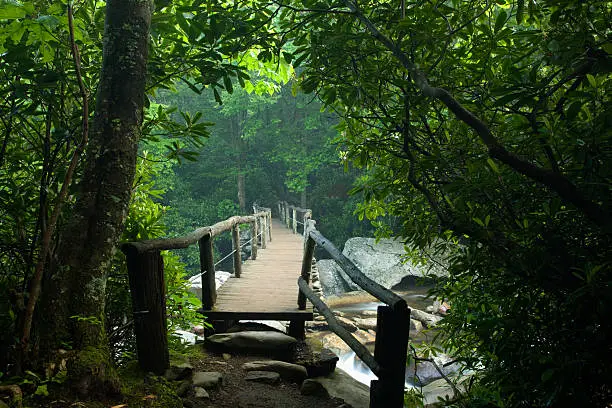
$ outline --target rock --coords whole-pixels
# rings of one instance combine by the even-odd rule
[[[319,280],[321,283],[322,289],[325,296],[334,295],[341,295],[346,292],[360,290],[360,287],[356,285],[336,263],[334,260],[329,259],[317,260],[317,266],[319,270]]]
[[[352,334],[363,344],[365,345],[374,343],[376,338],[374,334],[376,333],[372,334],[367,331],[361,330],[359,330]]]
[[[244,331],[242,332],[217,334],[210,336],[206,339],[207,344],[228,350],[251,351],[274,351],[285,352],[293,349],[298,340],[282,333],[270,331]]]
[[[319,354],[306,361],[301,361],[298,363],[306,368],[308,377],[315,377],[328,375],[332,373],[335,369],[337,363],[339,359],[337,355],[330,350],[323,348]]]
[[[307,377],[307,371],[305,367],[299,365],[277,360],[264,360],[260,361],[254,361],[243,364],[242,368],[247,371],[269,371],[278,373],[282,378],[300,383]]]
[[[228,361],[231,357],[231,355],[227,353],[222,353],[222,358],[226,361]]]
[[[410,332],[418,333],[419,332],[423,330],[423,325],[420,320],[410,319]]]
[[[202,399],[209,399],[210,397],[209,393],[203,388],[201,387],[195,387],[194,390],[194,394],[195,398]]]
[[[227,331],[227,333],[232,333],[248,331],[276,331],[282,333],[286,333],[286,329],[284,325],[277,321],[253,321],[249,320],[239,322],[231,326]]]
[[[412,377],[414,374],[414,368],[410,368],[406,370],[407,375],[409,374],[412,378],[412,382],[422,385],[426,385],[434,381],[442,378],[442,376],[436,369],[432,363],[428,361],[422,361],[417,364],[416,377]],[[447,377],[459,371],[461,367],[458,363],[454,363],[447,366],[443,366],[453,360],[451,356],[440,354],[432,358],[436,364]]]
[[[202,286],[201,281],[201,275],[197,274],[189,279],[189,290],[193,293],[199,298],[201,299]],[[220,271],[215,271],[215,280],[217,289],[230,278],[230,277],[234,275],[228,272]]]
[[[354,318],[353,320],[359,329],[368,330],[376,330],[377,322],[377,318],[372,317],[370,318],[364,318],[366,319],[358,318]]]
[[[306,321],[305,323],[305,327],[314,330],[327,330],[329,329],[328,324],[326,321]]]
[[[336,310],[332,310],[333,314],[337,317],[342,317],[346,316],[346,313],[341,311]]]
[[[411,309],[411,318],[412,318],[421,322],[428,328],[435,327],[440,320],[442,320],[442,317],[438,316],[416,309]]]
[[[280,382],[280,374],[276,372],[266,371],[251,371],[246,375],[245,380],[250,381],[273,385]]]
[[[191,376],[193,371],[193,367],[188,363],[184,363],[177,366],[173,365],[166,370],[164,376],[167,380],[172,381],[182,380]]]
[[[300,393],[303,395],[307,395],[318,396],[327,398],[329,397],[329,393],[321,383],[313,379],[307,379],[303,381],[303,382],[300,388]]]
[[[364,317],[377,317],[377,311],[375,310],[364,310],[360,312],[360,315]]]
[[[191,382],[187,380],[181,382],[178,386],[176,390],[176,394],[180,397],[184,396],[188,393],[191,388]]]
[[[351,350],[349,346],[339,337],[335,333],[330,333],[321,338],[322,346],[331,350],[338,355],[341,355]]]
[[[358,327],[349,319],[344,317],[338,316],[336,316],[336,318],[341,327],[345,328],[348,331],[352,333],[358,330]]]
[[[320,377],[313,379],[323,385],[323,386],[331,397],[339,398],[343,400],[353,408],[369,408],[369,401],[370,397],[369,392],[369,387],[357,381],[341,369],[336,369],[331,375],[324,377]]]
[[[197,372],[193,374],[192,384],[196,387],[202,387],[206,389],[216,389],[220,388],[223,384],[223,375],[218,372]]]

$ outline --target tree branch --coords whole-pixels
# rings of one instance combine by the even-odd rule
[[[539,167],[525,160],[510,152],[498,141],[489,128],[484,122],[455,99],[447,90],[429,85],[427,78],[401,49],[382,33],[378,29],[350,0],[342,0],[346,7],[350,9],[361,23],[365,26],[372,36],[391,52],[411,75],[416,86],[424,95],[441,101],[457,118],[474,130],[488,150],[490,157],[494,158],[507,165],[519,173],[546,186],[557,193],[560,197],[569,202],[582,211],[593,223],[602,227],[608,232],[612,231],[610,217],[602,207],[589,199],[567,178],[550,170]]]

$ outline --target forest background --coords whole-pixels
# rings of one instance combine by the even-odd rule
[[[1,302],[0,367],[5,374],[44,367],[59,348],[74,350],[74,364],[63,374],[67,383],[87,383],[86,391],[107,392],[117,388],[109,346],[129,337],[124,263],[114,249],[119,240],[145,239],[188,230],[247,209],[252,199],[269,206],[281,198],[311,206],[324,232],[340,244],[346,237],[371,231],[361,220],[369,219],[378,236],[400,236],[424,262],[449,251],[449,278],[439,281],[435,293],[451,301],[454,310],[444,321],[444,346],[476,374],[469,393],[455,404],[500,406],[607,405],[611,399],[609,320],[611,310],[611,107],[612,8],[608,2],[543,0],[354,2],[340,1],[154,1],[119,0],[78,2],[5,0],[0,3],[0,144],[0,274]],[[176,312],[193,301],[185,291],[184,268],[194,261],[166,256],[170,311],[176,328],[189,313]]]

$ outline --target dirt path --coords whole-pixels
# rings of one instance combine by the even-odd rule
[[[205,356],[191,362],[195,371],[217,371],[224,374],[224,386],[219,390],[209,390],[210,400],[193,401],[193,408],[319,408],[345,408],[350,407],[341,400],[315,396],[305,396],[300,394],[299,385],[283,380],[278,385],[268,385],[245,380],[246,371],[241,368],[245,362],[267,359],[267,357],[234,354],[229,359],[225,360],[222,355],[210,352]]]

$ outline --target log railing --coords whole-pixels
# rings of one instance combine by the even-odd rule
[[[295,233],[299,231],[305,235],[306,230],[304,227],[312,217],[312,211],[309,209],[302,208],[291,205],[286,202],[279,202],[278,204],[279,218],[283,224],[284,224]],[[298,218],[298,214],[300,215]]]
[[[271,212],[269,208],[257,207],[254,215],[244,216],[234,216],[210,226],[202,227],[186,235],[177,238],[159,239],[125,243],[120,246],[126,256],[134,320],[134,330],[136,337],[137,355],[141,369],[161,375],[169,365],[166,314],[166,294],[162,251],[166,250],[186,248],[197,243],[199,247],[202,290],[202,306],[205,311],[211,309],[216,301],[215,264],[213,246],[214,237],[225,231],[231,231],[233,246],[233,252],[218,262],[233,256],[234,276],[240,278],[241,268],[239,225],[250,224],[251,234],[251,258],[256,260],[258,243],[265,249],[266,239],[271,240]]]
[[[309,300],[325,318],[330,329],[342,339],[371,370],[379,378],[370,382],[370,408],[403,408],[406,360],[409,334],[410,311],[405,300],[368,277],[315,228],[316,222],[311,219],[312,214],[310,210],[289,205],[284,202],[279,204],[279,211],[282,220],[295,234],[299,222],[296,214],[301,212],[305,243],[301,275],[298,279],[298,307],[302,310],[306,309],[306,301]],[[355,283],[386,305],[378,307],[375,346],[374,355],[340,324],[325,302],[310,288],[310,275],[314,250],[317,245],[326,251]],[[294,322],[303,326],[299,330],[303,331],[305,322]]]

